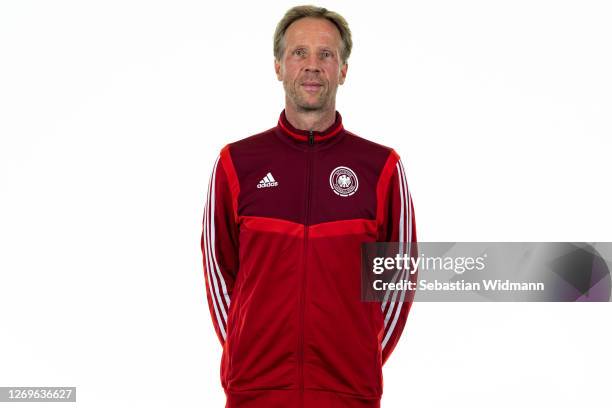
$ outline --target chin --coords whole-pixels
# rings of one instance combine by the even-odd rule
[[[310,100],[306,98],[299,98],[301,99],[297,101],[297,105],[303,108],[303,109],[316,110],[322,109],[326,104],[324,100],[318,99],[314,100]]]
[[[308,103],[303,101],[302,101],[296,105],[302,110],[311,111],[322,110],[325,105],[323,102]]]

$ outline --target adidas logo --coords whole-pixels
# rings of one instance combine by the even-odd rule
[[[260,181],[258,185],[257,183],[257,188],[259,188],[274,187],[278,185],[278,183],[274,178],[270,172],[268,172],[266,176],[262,179]]]

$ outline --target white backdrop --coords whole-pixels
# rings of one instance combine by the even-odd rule
[[[0,386],[77,386],[77,407],[222,407],[225,401],[219,378],[220,349],[207,309],[199,243],[206,185],[214,159],[223,145],[274,126],[284,103],[282,87],[273,73],[272,34],[277,21],[294,2],[112,1],[4,1],[0,2],[0,315],[2,324]],[[427,1],[413,2],[328,2],[321,4],[346,16],[352,29],[355,43],[345,85],[339,89],[337,104],[348,130],[395,148],[403,158],[414,202],[419,241],[611,241],[610,193],[612,113],[612,7],[608,1]],[[384,369],[383,407],[608,407],[612,335],[610,304],[415,303],[402,338]]]

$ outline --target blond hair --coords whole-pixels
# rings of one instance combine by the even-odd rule
[[[346,64],[351,52],[352,44],[351,32],[347,22],[341,15],[335,12],[327,10],[326,8],[309,5],[303,5],[301,6],[296,6],[288,10],[278,24],[274,33],[274,44],[273,48],[274,56],[277,61],[281,60],[285,50],[285,46],[284,42],[285,32],[292,23],[302,18],[309,17],[326,19],[334,24],[339,30],[342,42],[341,56],[342,62]]]

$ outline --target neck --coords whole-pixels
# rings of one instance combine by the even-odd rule
[[[331,107],[323,110],[318,110],[308,111],[299,109],[286,102],[285,115],[288,122],[297,129],[317,131],[323,131],[330,127],[335,122],[336,116],[335,103]]]

